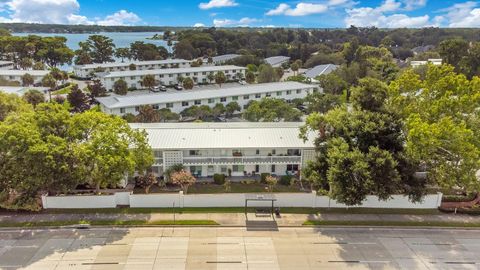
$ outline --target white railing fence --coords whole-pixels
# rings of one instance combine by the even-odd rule
[[[129,206],[132,208],[166,208],[171,207],[175,204],[176,207],[243,207],[245,204],[245,194],[241,193],[215,194],[188,194],[186,195],[178,193],[160,194],[134,194],[130,192],[118,192],[111,195],[102,195],[94,196],[90,195],[42,196],[43,209],[54,208],[75,209],[82,208],[114,208],[118,206]],[[442,199],[442,193],[426,195],[421,203],[411,203],[406,196],[400,195],[394,195],[393,198],[387,201],[379,201],[377,196],[368,196],[361,206],[350,206],[350,208],[356,207],[371,208],[393,208],[428,209],[435,209],[439,207]],[[316,193],[275,193],[275,206],[282,207],[346,208],[346,205],[338,203],[326,196],[317,196]],[[259,202],[258,205],[262,205],[266,203]]]

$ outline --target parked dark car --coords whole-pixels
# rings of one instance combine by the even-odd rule
[[[173,87],[177,90],[183,90],[183,87],[181,85],[177,84]]]

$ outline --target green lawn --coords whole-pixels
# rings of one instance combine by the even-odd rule
[[[169,225],[192,226],[218,225],[218,223],[212,220],[176,220],[175,222],[172,220],[157,220],[153,221],[137,220],[119,221],[121,220],[97,220],[93,221],[79,220],[75,220],[73,221],[54,221],[32,222],[22,222],[18,223],[8,222],[0,222],[0,227],[56,227],[63,226],[84,225],[88,224],[94,226],[156,226]]]
[[[70,85],[64,88],[54,91],[52,91],[52,95],[60,95],[69,94],[71,91],[73,84]]]
[[[453,222],[431,221],[351,221],[329,220],[318,220],[314,221],[307,221],[302,224],[308,226],[408,226],[431,227],[469,227],[473,228],[480,227],[480,223],[471,223]]]

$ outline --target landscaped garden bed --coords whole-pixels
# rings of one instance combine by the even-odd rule
[[[208,194],[231,193],[259,193],[268,192],[268,184],[263,184],[258,181],[252,180],[245,180],[240,182],[231,182],[229,189],[224,185],[219,185],[214,183],[208,182],[198,182],[192,185],[188,189],[188,194]],[[288,185],[284,185],[278,184],[273,187],[273,192],[310,192],[310,190],[305,190],[298,184]],[[182,189],[178,186],[174,185],[166,185],[163,187],[155,186],[151,187],[149,193],[171,193],[178,192]],[[135,188],[134,191],[135,194],[145,194],[145,190],[141,188]]]

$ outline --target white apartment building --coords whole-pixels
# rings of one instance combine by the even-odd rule
[[[126,81],[129,88],[141,88],[141,82],[146,75],[153,75],[159,84],[168,85],[174,85],[178,83],[178,78],[181,77],[185,78],[190,77],[196,83],[214,83],[214,81],[210,82],[208,79],[208,74],[215,74],[220,71],[224,73],[228,81],[231,80],[237,80],[245,77],[246,68],[236,66],[229,65],[225,66],[204,66],[200,67],[178,68],[147,70],[121,71],[105,73],[98,76],[103,85],[108,90],[113,90],[113,86],[116,81],[122,79]]]
[[[216,174],[224,174],[228,176],[245,176],[250,177],[264,173],[270,173],[276,175],[296,174],[311,160],[315,157],[315,148],[314,144],[315,136],[314,132],[308,133],[308,140],[304,141],[299,138],[299,128],[304,123],[290,123],[286,122],[262,123],[242,122],[244,123],[180,123],[130,124],[132,128],[146,131],[149,143],[155,153],[155,163],[152,169],[154,173],[160,176],[171,166],[177,164],[183,164],[187,170],[197,177],[210,177]]]
[[[276,83],[254,84],[242,86],[226,87],[218,89],[200,90],[184,90],[179,92],[146,94],[140,95],[120,96],[114,95],[106,97],[100,97],[96,99],[100,104],[101,110],[106,113],[120,116],[129,113],[136,115],[141,105],[151,105],[156,109],[169,108],[172,112],[179,113],[185,109],[195,105],[199,106],[203,105],[207,105],[211,107],[218,103],[228,104],[229,102],[236,101],[242,109],[252,100],[259,100],[267,97],[283,99],[289,101],[298,98],[305,98],[308,94],[319,90],[318,86],[296,82],[278,82]]]
[[[0,92],[3,92],[9,94],[15,94],[21,96],[23,95],[30,90],[34,90],[47,94],[49,88],[45,87],[36,87],[10,86],[0,86]]]
[[[442,65],[442,59],[429,59],[426,61],[411,61],[410,63],[411,67],[415,68],[421,66],[429,64],[429,63],[435,65]]]
[[[129,71],[130,65],[134,64],[137,70],[149,70],[171,68],[181,68],[190,67],[191,61],[182,59],[167,59],[163,60],[143,61],[121,62],[117,62],[97,64],[79,65],[73,67],[73,71],[75,75],[80,78],[88,78],[99,69],[103,69],[105,73],[106,72]]]
[[[14,68],[14,63],[11,61],[0,61],[0,69],[3,70],[9,70]]]
[[[15,81],[21,83],[22,81],[21,77],[28,73],[29,74],[34,78],[34,84],[38,84],[42,82],[40,81],[50,72],[47,70],[4,70],[0,69],[0,78],[10,81]]]

